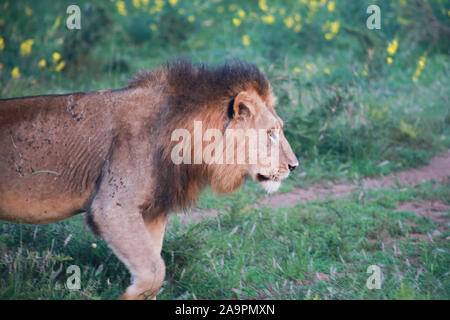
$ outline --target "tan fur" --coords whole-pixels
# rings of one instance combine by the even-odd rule
[[[170,141],[170,134],[176,127],[193,131],[193,120],[201,120],[205,125],[202,129],[216,128],[225,134],[228,129],[251,128],[270,130],[282,128],[282,122],[274,110],[276,99],[265,76],[252,66],[240,64],[211,69],[180,63],[140,75],[125,89],[0,100],[0,218],[8,221],[39,224],[58,221],[86,211],[86,219],[93,231],[104,238],[112,250],[131,272],[134,281],[120,298],[127,299],[154,298],[162,285],[165,274],[165,266],[160,254],[168,212],[194,204],[204,186],[209,185],[220,194],[235,191],[249,174],[269,191],[276,188],[298,162],[283,134],[280,135],[280,165],[276,167],[240,164],[210,164],[174,165],[170,160],[170,152],[174,143]],[[234,148],[225,143],[223,148]]]

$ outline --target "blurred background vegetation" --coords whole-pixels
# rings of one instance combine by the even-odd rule
[[[304,164],[315,162],[315,171],[353,171],[368,175],[388,172],[393,169],[420,164],[435,150],[449,146],[449,87],[450,2],[442,0],[356,1],[303,0],[291,1],[229,1],[217,0],[203,1],[157,0],[99,1],[77,1],[81,11],[81,30],[69,30],[66,26],[66,8],[74,1],[2,1],[0,17],[0,98],[124,87],[134,72],[143,68],[151,68],[180,57],[189,57],[195,62],[219,63],[236,57],[256,64],[268,74],[280,101],[278,111],[287,122],[286,134]],[[366,27],[367,7],[375,3],[381,8],[381,30],[370,30]]]
[[[428,158],[450,146],[450,0],[292,0],[188,1],[176,0],[40,1],[4,0],[0,2],[0,98],[124,87],[137,70],[155,67],[177,58],[188,57],[195,62],[220,63],[235,58],[253,62],[267,74],[279,99],[278,112],[285,121],[285,133],[301,162],[301,170],[295,172],[280,191],[324,179],[357,179],[424,164]],[[187,228],[175,224],[166,237],[163,254],[168,265],[168,278],[162,298],[262,298],[449,298],[448,251],[435,247],[448,245],[407,242],[402,248],[412,263],[425,261],[426,278],[422,278],[406,259],[367,241],[369,237],[391,229],[393,235],[406,233],[400,219],[413,217],[391,212],[398,200],[422,198],[448,199],[448,187],[435,191],[427,184],[418,191],[404,190],[373,195],[373,202],[354,199],[303,205],[287,210],[264,208],[264,215],[249,206],[263,193],[250,182],[243,191],[223,200],[206,193],[200,201],[200,206],[231,214]],[[129,275],[102,240],[96,240],[83,226],[81,217],[43,227],[1,223],[0,298],[116,298],[128,283]],[[369,293],[356,285],[365,282],[365,265],[381,260],[392,275],[407,269],[406,277],[389,277],[384,290]],[[344,282],[333,285],[337,293],[324,286],[303,281],[316,271],[327,272],[336,265],[340,271],[347,269],[342,257],[359,270]],[[55,291],[54,279],[64,279],[63,264],[82,264],[87,280],[81,292]],[[366,28],[367,6],[377,4],[381,10],[381,30],[370,30]],[[77,4],[81,10],[81,30],[67,30],[67,6]],[[418,227],[430,232],[436,227],[429,220],[422,221]],[[292,245],[296,248],[296,255],[281,252]],[[349,220],[341,225],[336,213]],[[215,268],[215,256],[222,259]],[[237,255],[229,253],[238,245]],[[290,284],[289,291],[279,284]]]
[[[7,97],[123,87],[137,69],[154,67],[179,57],[188,57],[197,62],[218,63],[235,58],[252,61],[267,73],[279,98],[279,113],[287,122],[286,133],[296,152],[305,163],[309,160],[320,161],[319,168],[340,169],[350,167],[365,176],[423,163],[433,149],[449,145],[449,87],[450,2],[442,0],[356,1],[303,0],[293,1],[207,1],[149,0],[109,1],[77,1],[81,11],[81,30],[68,30],[66,9],[73,1],[42,1],[2,1],[0,19],[0,97]],[[381,8],[381,30],[370,30],[366,27],[367,7],[375,3]]]

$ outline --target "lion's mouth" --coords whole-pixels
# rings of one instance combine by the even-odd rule
[[[259,173],[258,173],[256,178],[258,178],[256,179],[260,182],[263,182],[271,180],[271,177],[270,176],[266,176]]]

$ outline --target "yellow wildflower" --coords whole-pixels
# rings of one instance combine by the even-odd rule
[[[17,79],[21,77],[21,74],[18,67],[14,67],[12,71],[11,70],[11,75],[13,79]]]
[[[242,19],[244,19],[246,15],[246,12],[244,10],[240,9],[237,11],[238,16]]]
[[[419,63],[419,68],[422,69],[423,69],[426,61],[426,57],[424,56],[422,56],[419,60],[418,65]]]
[[[234,25],[238,27],[239,26],[241,25],[241,20],[240,20],[237,18],[233,18],[232,21]]]
[[[328,11],[333,12],[335,9],[335,3],[334,1],[330,1],[327,6]]]
[[[195,20],[195,16],[191,15],[188,17],[188,21],[191,23],[193,23]]]
[[[391,56],[394,55],[397,50],[398,46],[398,43],[397,39],[395,39],[390,43],[388,44],[387,51]]]
[[[251,42],[250,39],[248,35],[244,35],[242,38],[243,45],[246,46],[250,46]]]
[[[326,68],[322,71],[324,71],[324,73],[329,75],[331,72],[329,68]]]
[[[285,18],[283,21],[287,28],[291,28],[294,24],[294,20],[293,18],[289,16],[290,17]]]
[[[157,25],[156,24],[152,24],[148,27],[153,31],[157,31],[158,29]]]
[[[266,16],[262,16],[261,18],[264,23],[269,24],[273,24],[275,20],[276,19],[272,16],[274,15],[264,15]]]
[[[38,64],[39,68],[42,68],[46,67],[47,64],[45,59],[41,59]]]
[[[169,2],[172,6],[176,6],[178,2],[178,0],[169,0]]]
[[[27,16],[31,16],[33,13],[32,9],[28,7],[25,8],[25,13]]]
[[[340,25],[339,21],[334,21],[336,22],[332,22],[331,25],[331,31],[333,34],[337,34],[339,30]]]
[[[392,64],[393,60],[391,57],[387,57],[387,62],[388,64]]]
[[[334,37],[333,34],[329,33],[326,33],[325,35],[325,39],[328,40],[330,40]]]
[[[301,15],[297,13],[295,15],[295,20],[296,22],[300,22],[301,20]]]
[[[294,32],[298,33],[299,32],[301,31],[302,27],[302,25],[300,24],[296,24],[294,28]]]
[[[0,51],[4,50],[5,46],[3,37],[0,37]]]
[[[56,72],[60,72],[65,66],[66,65],[65,61],[61,61],[55,68],[55,69]]]
[[[140,6],[140,0],[133,0],[132,3],[135,8],[139,8]]]
[[[33,43],[34,45],[34,41],[33,39],[29,39],[25,41],[20,45],[20,52],[22,56],[26,56],[30,55],[32,47]]]
[[[309,64],[306,64],[305,66],[307,70],[311,70],[312,68],[313,67]]]
[[[61,57],[60,53],[56,52],[55,51],[52,55],[53,60],[55,63],[59,61]]]
[[[124,16],[127,15],[127,11],[125,6],[125,2],[123,1],[117,1],[116,4],[117,9],[119,14]]]
[[[258,2],[259,8],[263,11],[267,11],[268,9],[267,5],[266,0],[259,0]]]
[[[294,67],[293,71],[295,72],[293,73],[297,73],[301,72],[301,68],[297,67]]]

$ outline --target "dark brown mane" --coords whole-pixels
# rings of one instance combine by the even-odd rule
[[[156,216],[163,214],[172,209],[185,209],[197,201],[199,193],[203,187],[217,180],[217,170],[228,185],[218,188],[231,191],[241,185],[243,178],[234,167],[223,166],[219,169],[206,165],[186,164],[176,165],[171,162],[171,151],[176,142],[170,142],[172,131],[178,128],[184,128],[192,132],[193,120],[203,120],[203,130],[210,128],[216,128],[225,131],[226,123],[231,119],[228,110],[229,104],[239,92],[251,89],[255,90],[264,100],[270,93],[270,84],[265,75],[254,65],[238,61],[213,67],[202,64],[196,65],[186,61],[177,61],[154,71],[141,72],[130,82],[129,88],[141,88],[157,86],[161,88],[164,96],[162,104],[157,108],[158,117],[151,125],[152,134],[157,142],[152,158],[156,185],[153,199],[142,206],[147,215]]]

